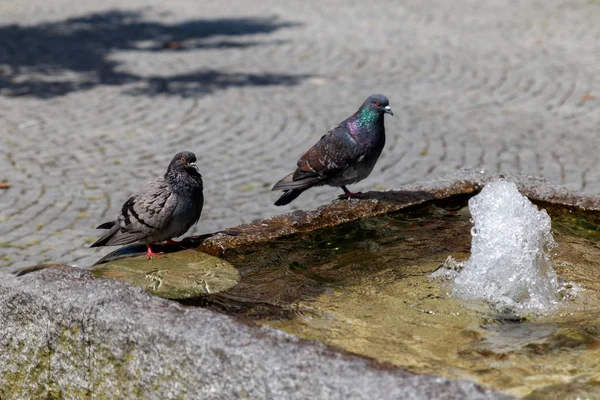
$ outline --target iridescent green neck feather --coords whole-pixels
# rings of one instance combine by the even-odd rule
[[[368,107],[366,107],[361,110],[358,120],[358,125],[364,128],[373,126],[378,122],[381,116],[379,112],[375,110],[372,110]]]

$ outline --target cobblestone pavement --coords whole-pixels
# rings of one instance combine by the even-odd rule
[[[122,202],[148,179],[163,173],[173,153],[186,149],[196,152],[205,181],[205,210],[195,233],[203,233],[299,208],[311,208],[335,198],[341,192],[333,188],[312,188],[287,208],[272,206],[279,193],[268,191],[273,183],[293,169],[297,158],[328,129],[354,111],[367,96],[378,91],[388,96],[396,116],[386,119],[388,142],[372,176],[352,188],[359,190],[382,189],[441,176],[462,166],[539,175],[572,189],[600,193],[598,138],[600,115],[600,2],[596,0],[505,0],[323,1],[238,0],[228,1],[4,0],[0,5],[0,178],[13,186],[0,190],[0,265],[21,266],[50,261],[88,265],[114,248],[88,249],[89,244],[100,234],[93,227],[115,216]]]

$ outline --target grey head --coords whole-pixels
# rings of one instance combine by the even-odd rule
[[[196,163],[196,157],[194,153],[188,151],[184,151],[176,154],[171,161],[167,171],[164,176],[167,182],[171,183],[173,191],[186,193],[190,190],[195,191],[201,191],[203,186],[202,177],[197,168]]]
[[[198,171],[195,163],[196,161],[196,157],[194,153],[188,151],[184,151],[176,154],[171,161],[168,167],[168,172],[187,172],[191,174],[198,173]]]
[[[367,109],[372,112],[382,114],[387,114],[394,115],[389,105],[389,100],[385,95],[379,94],[373,94],[366,99],[363,103],[360,108],[362,110]]]

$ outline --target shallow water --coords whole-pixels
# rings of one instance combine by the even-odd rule
[[[469,257],[471,223],[468,208],[452,211],[433,206],[416,210],[363,220],[337,227],[278,240],[269,244],[229,251],[224,258],[238,268],[242,279],[238,285],[221,293],[203,298],[200,303],[283,330],[305,339],[314,339],[343,350],[395,364],[417,373],[433,373],[449,377],[472,379],[484,385],[513,395],[540,398],[600,397],[600,266],[600,218],[559,208],[547,209],[553,220],[553,232],[558,245],[553,251],[553,264],[561,281],[575,283],[578,289],[565,289],[559,310],[547,316],[519,316],[508,309],[499,310],[483,302],[464,301],[451,296],[443,285],[427,277],[451,256],[460,261]]]

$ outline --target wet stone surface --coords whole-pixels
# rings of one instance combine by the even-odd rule
[[[5,179],[12,187],[0,190],[0,266],[23,266],[52,261],[87,266],[113,249],[87,249],[99,233],[92,228],[116,215],[122,202],[146,181],[162,173],[173,154],[184,149],[196,152],[205,181],[205,211],[193,234],[209,232],[296,209],[310,209],[334,199],[341,191],[328,187],[311,189],[284,211],[271,205],[278,195],[268,189],[293,168],[300,153],[351,112],[371,93],[382,92],[389,97],[396,116],[387,119],[387,144],[371,177],[352,188],[363,191],[386,189],[442,176],[461,167],[478,167],[495,172],[519,172],[543,177],[572,189],[600,193],[598,138],[599,115],[598,45],[600,6],[595,0],[561,0],[502,2],[394,1],[374,0],[369,7],[344,0],[288,2],[273,0],[219,0],[166,2],[157,0],[102,1],[32,0],[1,2],[0,9],[0,186]]]
[[[193,250],[184,250],[177,253],[175,259],[166,254],[147,260],[144,255],[119,259],[108,264],[102,264],[95,266],[91,270],[95,276],[100,277],[118,279],[139,287],[154,295],[171,299],[184,299],[198,297],[204,294],[216,293],[230,288],[238,283],[240,277],[236,268],[226,261],[210,255]]]

